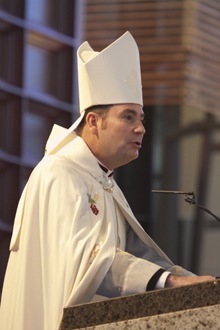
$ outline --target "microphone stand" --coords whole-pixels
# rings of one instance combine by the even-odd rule
[[[208,209],[203,206],[198,204],[196,201],[195,197],[195,193],[193,192],[176,191],[168,190],[150,190],[154,193],[168,194],[185,195],[185,196],[184,200],[188,203],[196,206],[207,213],[213,217],[219,222],[220,222],[220,218],[218,217]]]

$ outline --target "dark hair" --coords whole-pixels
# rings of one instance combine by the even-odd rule
[[[100,117],[105,118],[108,112],[108,110],[114,105],[95,105],[90,107],[85,110],[85,114],[82,120],[78,126],[77,128],[81,128],[85,125],[86,121],[86,117],[89,112],[96,112]]]

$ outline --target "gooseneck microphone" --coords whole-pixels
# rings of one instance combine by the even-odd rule
[[[168,190],[150,190],[154,193],[168,194],[185,195],[185,196],[184,200],[188,203],[196,206],[207,213],[213,217],[218,221],[220,222],[220,218],[218,217],[208,209],[203,206],[199,205],[196,201],[195,193],[193,192],[176,191]]]

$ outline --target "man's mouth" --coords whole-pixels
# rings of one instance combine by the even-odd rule
[[[141,148],[142,144],[142,143],[138,141],[133,141],[135,142],[131,143],[139,148]]]

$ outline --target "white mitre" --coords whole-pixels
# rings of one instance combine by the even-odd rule
[[[85,115],[85,110],[92,106],[99,105],[107,105],[129,103],[138,104],[143,106],[142,87],[139,51],[136,43],[130,32],[126,32],[119,38],[99,53],[93,50],[87,41],[82,44],[78,49],[77,53],[78,73],[79,106],[80,112],[80,116],[68,130],[64,129],[55,125],[47,142],[46,153],[50,154],[54,153],[71,140],[72,133],[77,127]]]

